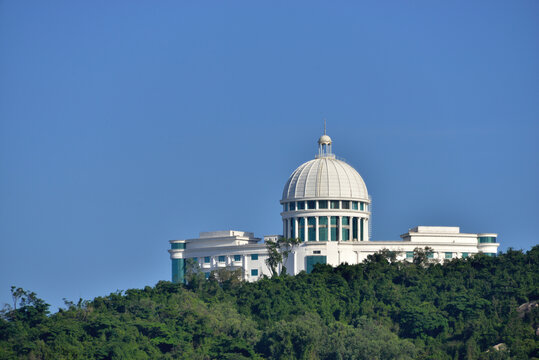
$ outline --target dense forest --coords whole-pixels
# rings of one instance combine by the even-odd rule
[[[481,254],[465,259],[454,259],[443,264],[430,264],[418,249],[412,263],[394,261],[394,254],[383,252],[371,256],[364,264],[333,267],[318,264],[312,274],[278,275],[253,283],[239,282],[237,272],[219,272],[206,279],[195,271],[190,272],[188,286],[162,281],[151,287],[121,291],[89,301],[66,302],[65,308],[51,315],[47,304],[33,293],[20,288],[12,288],[13,304],[5,307],[0,316],[0,359],[449,359],[539,359],[539,245],[526,252],[510,250],[493,258]]]

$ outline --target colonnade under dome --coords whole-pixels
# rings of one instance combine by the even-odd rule
[[[335,200],[309,200],[283,203],[283,233],[285,237],[292,238],[298,238],[302,241],[369,241],[368,227],[369,215],[368,209],[369,203],[362,201]]]

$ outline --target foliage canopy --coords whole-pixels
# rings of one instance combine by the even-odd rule
[[[161,281],[155,286],[116,292],[90,301],[66,302],[66,307],[50,316],[47,305],[33,293],[13,286],[14,305],[5,308],[0,319],[0,359],[526,359],[539,358],[539,339],[536,333],[539,323],[539,271],[539,245],[526,253],[512,250],[493,258],[481,255],[465,259],[454,259],[443,264],[409,263],[391,261],[392,254],[383,252],[372,256],[364,263],[352,266],[344,265],[335,268],[318,264],[312,274],[301,273],[293,277],[284,273],[252,283],[241,282],[236,275],[219,274],[207,280],[193,277],[187,286]]]

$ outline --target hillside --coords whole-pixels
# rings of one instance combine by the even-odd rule
[[[52,315],[48,313],[48,306],[34,294],[24,290],[13,288],[17,307],[5,307],[0,320],[0,359],[320,359],[522,359],[539,358],[539,307],[535,301],[539,299],[539,245],[526,253],[511,250],[496,257],[478,256],[466,259],[455,259],[442,265],[428,265],[418,253],[414,263],[391,262],[391,253],[377,254],[361,265],[332,267],[317,265],[313,273],[264,279],[255,283],[240,282],[230,273],[207,280],[192,274],[188,286],[162,281],[155,286],[118,292],[89,301],[66,302],[66,308]]]

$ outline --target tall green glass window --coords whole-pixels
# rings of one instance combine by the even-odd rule
[[[350,239],[350,217],[345,216],[343,217],[342,218],[342,225],[341,223],[342,231],[342,241],[349,241]]]
[[[327,257],[325,256],[307,256],[305,257],[306,267],[306,271],[307,273],[311,273],[314,268],[314,265],[319,263],[322,264],[326,264],[327,262]]]
[[[297,210],[304,210],[305,208],[305,202],[303,201],[298,201],[297,204]]]
[[[358,219],[357,217],[353,217],[352,224],[352,239],[357,241],[358,237]]]
[[[348,201],[342,201],[341,204],[342,209],[350,209],[350,202]]]
[[[319,209],[327,209],[328,207],[328,201],[326,200],[320,200],[319,199],[318,204]]]
[[[307,209],[315,209],[316,207],[316,201],[312,200],[313,201],[307,201]]]
[[[289,211],[294,211],[295,209],[295,202],[290,202],[289,205]]]
[[[303,218],[299,218],[299,227],[298,231],[299,235],[299,238],[302,242],[305,241],[305,219]]]
[[[234,255],[234,261],[237,262],[241,261],[241,255]]]
[[[362,218],[359,220],[360,224],[360,241],[364,241],[364,219]]]
[[[293,238],[295,238],[296,237],[295,232],[295,226],[296,222],[295,218],[291,218],[290,221],[290,227],[291,233],[290,237]]]
[[[453,253],[451,252],[445,252],[445,259],[452,259],[453,255]]]
[[[330,219],[331,241],[337,241],[339,240],[338,227],[338,219],[336,216],[332,216]]]
[[[352,201],[352,209],[354,210],[358,210],[358,202],[356,201]]]
[[[209,256],[205,256],[207,257],[204,257],[204,263],[210,263],[211,260]]]
[[[325,216],[323,216],[318,218],[319,224],[319,241],[327,241],[328,239],[328,218]]]
[[[339,203],[339,201],[332,200],[331,202],[330,200],[330,208],[333,209],[338,209],[340,208]]]
[[[285,203],[283,205],[283,210],[284,212],[288,211],[288,205],[289,204]]]
[[[362,201],[360,204],[360,210],[363,211],[364,209],[364,204]]]
[[[308,228],[308,241],[316,241],[316,218],[314,217],[308,217],[308,224],[307,222]]]
[[[172,259],[172,282],[177,283],[184,283],[185,281],[185,259]]]

